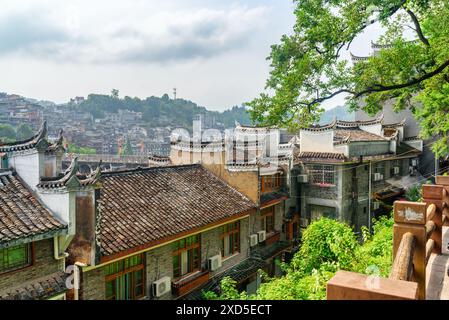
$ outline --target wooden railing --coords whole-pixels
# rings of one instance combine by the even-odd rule
[[[210,275],[209,271],[201,271],[203,272],[198,272],[198,273],[184,279],[172,283],[172,289],[174,294],[178,296],[182,296],[188,293],[208,281],[210,277]]]
[[[449,221],[449,177],[438,176],[436,180],[437,185],[426,185],[422,186],[423,202],[396,201],[394,204],[393,253],[394,260],[389,279],[379,278],[377,288],[367,285],[369,276],[348,272],[339,272],[327,283],[327,299],[364,299],[368,298],[379,299],[417,299],[424,300],[426,296],[426,267],[432,253],[440,254],[449,252],[449,239],[443,240],[442,231]],[[360,282],[365,280],[365,285]],[[400,286],[402,290],[397,290]]]

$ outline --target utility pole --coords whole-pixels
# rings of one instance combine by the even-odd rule
[[[177,87],[173,88],[173,92],[174,100],[176,100],[177,88],[175,88]]]

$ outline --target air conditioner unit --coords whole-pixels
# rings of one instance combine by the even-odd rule
[[[417,159],[412,159],[411,162],[412,166],[416,167],[418,164],[418,163]]]
[[[258,236],[257,234],[253,234],[251,235],[250,236],[250,246],[252,247],[258,244]]]
[[[400,170],[401,169],[397,166],[395,166],[394,169],[394,174],[397,175],[399,174]]]
[[[222,266],[221,254],[217,255],[216,255],[210,258],[209,258],[208,262],[208,266],[210,271],[214,271],[218,269]]]
[[[380,179],[381,174],[379,173],[374,173],[374,181],[378,181],[382,179]]]
[[[306,174],[301,174],[299,175],[298,176],[298,183],[307,183],[308,181],[308,175]]]
[[[165,276],[156,281],[153,282],[152,287],[152,291],[154,296],[156,297],[160,297],[166,294],[171,292],[171,278],[167,276]]]
[[[262,242],[266,240],[266,231],[259,231],[258,234],[258,238],[259,242]]]

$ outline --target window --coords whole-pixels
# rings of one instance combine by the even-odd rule
[[[319,219],[322,217],[330,218],[335,219],[336,217],[336,208],[334,207],[330,207],[318,205],[309,205],[310,215],[311,220],[314,221]]]
[[[220,227],[221,241],[221,251],[222,257],[227,257],[239,252],[240,248],[240,223],[238,220],[237,222],[231,223],[224,226]]]
[[[317,164],[315,165],[309,165],[307,168],[309,173],[310,181],[313,184],[325,185],[334,186],[335,184],[335,171],[334,166],[330,165],[323,165]]]
[[[24,244],[21,245],[3,249],[0,249],[0,273],[2,273],[17,270],[32,265],[32,255],[31,244]]]
[[[195,235],[183,239],[178,241],[173,244],[173,274],[174,278],[178,278],[187,274],[200,270],[201,259],[200,258],[200,235]]]
[[[275,226],[274,211],[274,206],[269,207],[264,209],[261,209],[262,227],[262,230],[264,230],[268,233],[273,232],[275,231],[274,224]]]
[[[145,275],[144,258],[144,254],[139,254],[113,263],[112,263],[104,267],[105,277],[106,275],[105,295],[107,300],[132,300],[140,298],[145,295],[145,286],[144,281]]]
[[[262,192],[271,191],[271,190],[278,189],[280,186],[280,174],[276,174],[274,175],[266,176],[262,176],[261,179],[261,186]]]

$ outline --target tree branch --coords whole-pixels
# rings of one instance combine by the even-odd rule
[[[437,68],[431,72],[427,73],[420,77],[416,78],[404,83],[393,85],[385,86],[380,84],[376,84],[366,89],[359,92],[354,91],[349,89],[341,89],[334,92],[326,96],[316,98],[309,102],[297,102],[296,105],[301,105],[306,107],[310,109],[314,105],[323,102],[343,93],[347,93],[353,95],[354,98],[359,98],[367,94],[394,90],[401,89],[413,86],[420,83],[425,80],[432,78],[434,76],[439,74],[445,70],[449,65],[449,60],[447,60]],[[448,80],[448,77],[445,76],[445,79]]]
[[[415,30],[418,35],[419,39],[427,46],[430,47],[430,44],[428,40],[424,35],[422,30],[418,19],[414,13],[409,9],[406,10],[406,11],[410,16],[415,26],[416,30]]]
[[[368,88],[354,95],[355,99],[369,93],[380,92],[401,89],[415,85],[420,83],[425,80],[429,79],[438,74],[444,71],[449,65],[449,60],[447,60],[437,68],[431,72],[427,73],[420,77],[411,80],[405,83],[393,85],[385,86],[377,84],[373,87]]]

